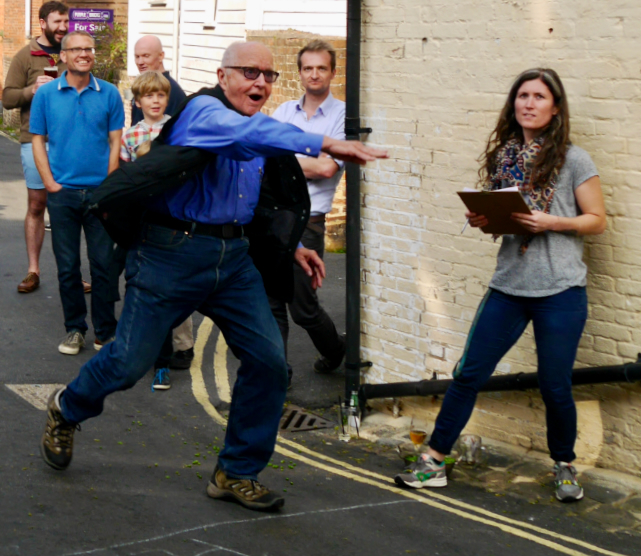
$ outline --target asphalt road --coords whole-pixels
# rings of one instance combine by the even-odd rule
[[[172,373],[172,390],[152,394],[147,376],[133,389],[108,397],[102,417],[84,423],[76,436],[74,461],[68,470],[59,473],[43,464],[37,451],[45,420],[44,411],[14,391],[27,384],[32,395],[42,398],[52,385],[68,383],[92,353],[88,348],[75,358],[58,354],[56,347],[64,332],[49,237],[43,250],[42,287],[35,293],[21,296],[14,291],[26,268],[21,224],[26,205],[17,145],[0,137],[0,397],[0,450],[0,556],[145,555],[193,556],[216,553],[249,556],[274,555],[459,555],[640,554],[640,537],[607,532],[575,517],[568,506],[536,506],[517,496],[498,496],[453,480],[446,490],[424,492],[398,489],[390,478],[401,469],[399,460],[385,449],[360,441],[348,444],[338,442],[332,430],[282,434],[271,464],[260,478],[270,487],[286,494],[286,507],[278,514],[249,512],[236,504],[208,499],[204,490],[224,438],[226,391],[233,382],[236,363],[208,319],[196,318],[196,364],[188,371]],[[328,408],[342,391],[342,374],[328,377],[314,375],[310,370],[315,354],[303,332],[293,330],[291,358],[296,374],[289,400],[305,407]],[[329,256],[332,278],[322,292],[333,315],[342,321],[341,282],[342,255]],[[333,420],[331,409],[323,415]]]

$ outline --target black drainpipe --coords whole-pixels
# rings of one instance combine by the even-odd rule
[[[361,231],[360,218],[361,203],[360,184],[360,168],[357,164],[346,163],[346,326],[347,336],[345,364],[346,375],[345,390],[345,400],[347,404],[352,392],[358,391],[360,384],[360,369],[371,364],[361,362],[360,353],[360,283],[361,279],[360,256],[360,235]],[[361,128],[360,119],[360,55],[361,33],[361,0],[347,0],[346,81],[346,108],[345,131],[347,140],[359,140],[362,133],[371,133],[371,128]]]
[[[362,412],[368,399],[383,398],[395,398],[409,396],[433,396],[445,393],[453,380],[436,380],[432,379],[415,382],[394,383],[386,384],[363,384],[359,390],[359,404]],[[572,384],[576,386],[592,384],[620,382],[632,383],[641,380],[641,353],[636,362],[621,365],[574,369],[572,376]],[[490,378],[480,391],[489,392],[535,389],[539,387],[538,373],[514,373]]]

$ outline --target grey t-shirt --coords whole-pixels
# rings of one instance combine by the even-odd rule
[[[572,234],[547,231],[534,237],[523,255],[518,254],[523,236],[511,235],[504,235],[498,255],[496,271],[490,282],[489,287],[510,295],[526,297],[542,297],[556,294],[575,286],[586,286],[587,268],[582,259],[583,251],[583,238]],[[586,151],[572,144],[568,150],[565,163],[560,172],[550,214],[565,217],[575,217],[581,214],[574,195],[575,189],[591,177],[598,175],[597,169]]]

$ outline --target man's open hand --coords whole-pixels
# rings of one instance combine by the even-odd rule
[[[344,141],[333,139],[328,137],[324,137],[323,143],[321,150],[326,153],[337,159],[362,165],[369,161],[372,161],[378,158],[388,158],[388,151],[365,146],[359,141]]]
[[[295,253],[295,261],[305,272],[311,279],[312,288],[315,289],[322,287],[322,282],[326,275],[324,262],[315,251],[300,246]]]

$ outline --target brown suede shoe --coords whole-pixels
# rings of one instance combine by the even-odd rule
[[[84,293],[86,294],[91,293],[92,289],[92,288],[91,284],[82,279],[83,288]]]
[[[29,272],[22,282],[18,285],[17,289],[18,293],[30,293],[34,291],[39,288],[40,282],[39,275],[33,272]]]

